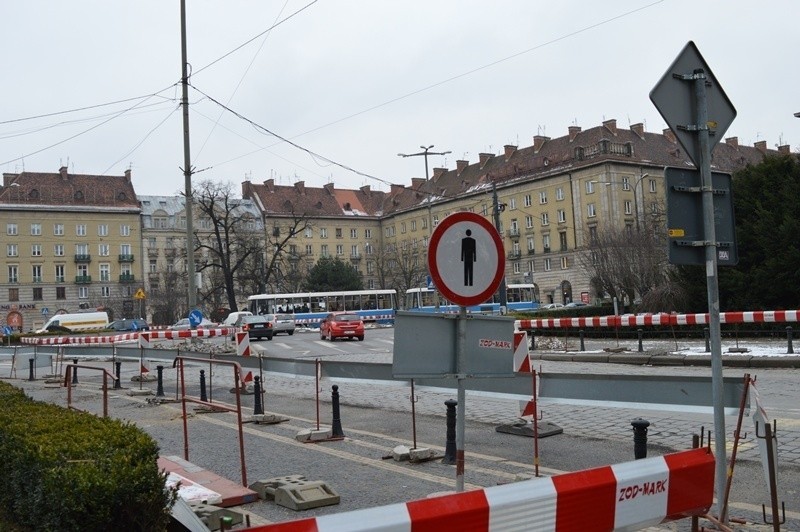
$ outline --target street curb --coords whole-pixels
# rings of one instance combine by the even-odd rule
[[[711,355],[691,355],[665,354],[661,351],[657,354],[637,353],[611,354],[601,353],[563,353],[551,352],[535,353],[531,352],[530,356],[532,360],[564,362],[592,362],[637,365],[711,367]],[[791,369],[800,368],[800,356],[763,356],[722,354],[723,367],[734,368],[784,368]]]

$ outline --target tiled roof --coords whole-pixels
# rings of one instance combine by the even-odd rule
[[[328,184],[321,188],[308,187],[301,181],[291,186],[275,185],[271,178],[262,184],[256,184],[246,180],[243,184],[243,197],[252,199],[262,206],[265,215],[304,215],[314,218],[324,217],[359,216],[375,217],[379,215],[384,192],[370,191],[369,187],[363,187],[358,190],[346,189],[336,190],[333,184]]]
[[[41,206],[45,207],[86,208],[139,209],[139,203],[128,171],[122,176],[106,176],[75,174],[68,173],[66,168],[62,167],[59,173],[23,172],[19,174],[4,174],[3,186],[0,190],[0,205],[23,205],[29,207]]]

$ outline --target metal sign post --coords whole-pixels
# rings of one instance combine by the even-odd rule
[[[465,452],[465,381],[466,377],[464,367],[466,345],[467,311],[465,306],[461,306],[459,312],[457,323],[456,353],[457,393],[456,442],[456,492],[464,492]]]
[[[689,41],[650,94],[650,98],[694,163],[700,169],[704,236],[703,241],[697,243],[705,247],[705,266],[706,270],[712,374],[712,395],[714,411],[715,446],[715,490],[717,498],[718,517],[725,524],[723,503],[727,474],[726,440],[724,410],[724,399],[720,328],[720,306],[719,302],[717,248],[711,165],[711,149],[720,139],[736,115],[736,111],[693,42]]]

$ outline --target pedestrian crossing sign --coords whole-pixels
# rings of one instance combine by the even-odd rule
[[[146,296],[144,290],[141,288],[140,287],[134,295],[134,298],[138,300],[141,300],[146,298]]]

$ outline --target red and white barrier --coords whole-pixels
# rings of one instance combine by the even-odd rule
[[[172,331],[173,330],[132,332],[121,334],[97,336],[72,336],[50,337],[21,337],[21,343],[40,345],[63,345],[76,344],[80,345],[91,344],[111,344],[123,342],[138,341],[141,347],[149,347],[149,341],[156,339],[170,339],[170,340],[201,337],[208,337],[227,336],[233,333],[236,329],[228,327],[221,328]]]
[[[324,532],[345,530],[362,532],[383,530],[410,531],[462,530],[483,531],[523,530],[556,532],[582,530],[636,530],[663,522],[706,513],[713,502],[714,458],[708,449],[701,448],[658,457],[582,471],[405,503],[254,527],[247,530],[271,532],[312,531]]]
[[[245,332],[235,332],[236,339],[237,355],[240,356],[250,356],[251,354],[250,344],[249,337],[249,333]]]
[[[527,333],[525,332],[515,331],[513,340],[514,354],[513,356],[514,372],[531,373],[531,366],[530,355],[528,349]]]
[[[516,320],[515,327],[520,330],[559,328],[591,328],[614,327],[665,326],[675,326],[709,324],[709,314],[674,314],[661,313],[656,314],[568,318],[549,318],[522,320]],[[736,311],[720,313],[720,321],[725,324],[748,323],[778,323],[797,322],[800,310],[787,310],[785,311]]]

